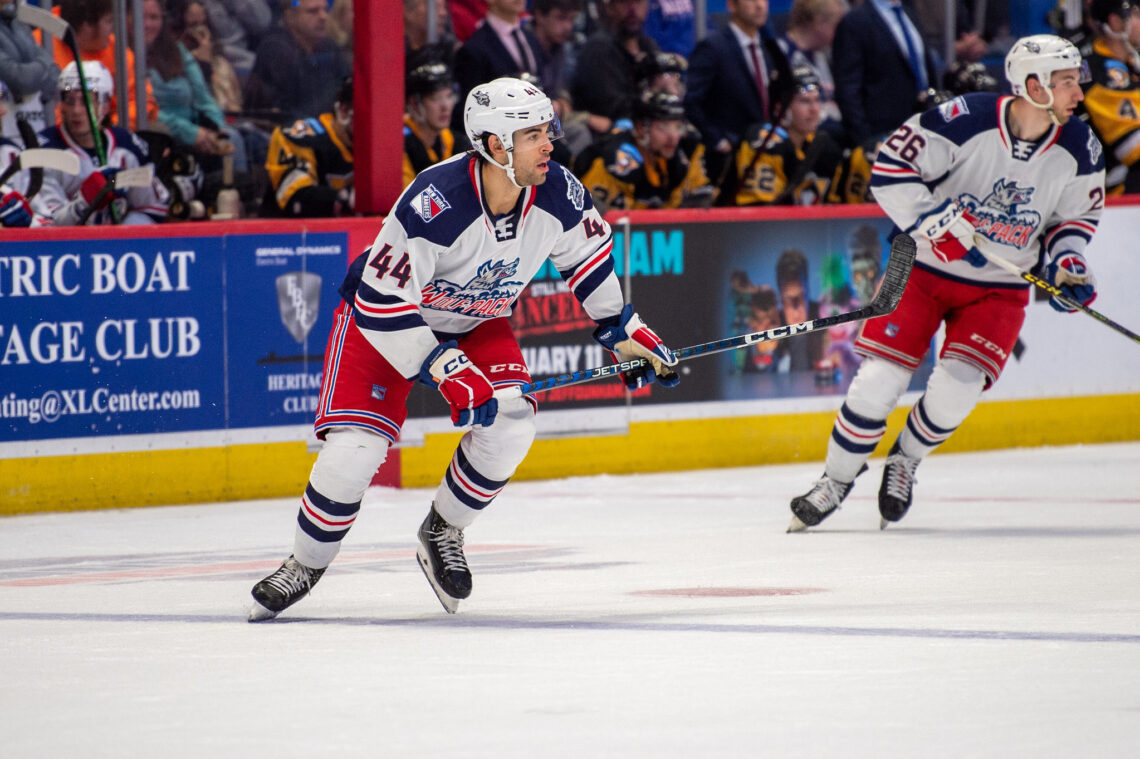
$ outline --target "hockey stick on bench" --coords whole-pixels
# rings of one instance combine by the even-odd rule
[[[1080,311],[1098,320],[1136,342],[1140,342],[1140,336],[1099,312],[1065,296],[1061,289],[1031,273],[1020,269],[1013,263],[995,254],[987,253],[979,243],[983,238],[975,235],[975,246],[989,262],[1003,269],[1044,290],[1063,304],[1069,307]]]
[[[49,168],[73,175],[79,173],[80,166],[78,156],[68,151],[45,148],[32,148],[21,151],[0,177],[0,186],[16,172],[34,168]]]
[[[892,312],[898,305],[912,269],[916,250],[915,242],[910,236],[900,233],[894,238],[884,276],[878,292],[871,303],[853,311],[687,347],[673,352],[679,361],[745,347],[753,344],[802,335],[850,322],[881,316]],[[494,395],[501,400],[587,382],[646,367],[650,363],[645,359],[640,358],[543,379],[517,386],[497,390]]]

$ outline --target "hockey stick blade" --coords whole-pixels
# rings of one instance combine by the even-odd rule
[[[33,6],[22,1],[17,4],[17,19],[30,26],[41,29],[55,38],[62,39],[69,28],[68,23],[61,18],[56,16],[49,11]]]
[[[139,167],[121,170],[115,173],[114,178],[114,183],[116,187],[140,187],[150,185],[154,177],[153,167],[150,165],[144,165]]]
[[[72,175],[78,174],[80,169],[79,159],[75,154],[69,151],[47,148],[32,148],[22,151],[19,155],[20,169],[26,169],[39,167],[57,170]]]
[[[742,348],[757,343],[779,340],[825,329],[841,324],[881,316],[892,312],[900,301],[914,263],[916,244],[911,236],[901,233],[892,240],[889,260],[878,292],[871,303],[853,311],[687,347],[674,352],[678,362],[705,355]],[[645,358],[631,360],[539,380],[512,387],[499,389],[494,393],[497,399],[503,400],[614,376],[647,367],[649,363]]]
[[[1065,296],[1062,290],[1041,278],[1027,271],[1023,271],[1013,263],[995,254],[987,252],[980,243],[985,239],[975,234],[975,246],[989,262],[1026,281],[1044,290],[1064,305],[1084,313],[1094,318],[1111,328],[1136,342],[1140,342],[1140,335],[1121,325],[1098,311],[1073,300]]]

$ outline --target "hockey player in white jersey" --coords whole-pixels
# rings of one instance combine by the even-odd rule
[[[997,380],[1018,337],[1030,296],[1028,283],[985,259],[999,256],[1024,270],[1035,269],[1073,301],[1088,305],[1095,296],[1095,283],[1083,253],[1098,224],[1104,200],[1104,159],[1100,142],[1073,113],[1083,97],[1080,85],[1087,72],[1078,50],[1070,42],[1051,35],[1035,35],[1018,40],[1005,59],[1005,71],[1014,95],[966,94],[908,120],[886,140],[873,168],[871,185],[874,196],[899,229],[911,234],[919,244],[915,268],[896,312],[865,322],[855,347],[865,358],[851,385],[831,433],[824,474],[809,492],[792,500],[792,532],[818,524],[841,504],[887,429],[886,421],[922,360],[940,324],[945,323],[945,342],[925,389],[888,455],[879,492],[880,527],[901,519],[910,507],[916,471],[923,457],[943,443],[973,410],[983,391]],[[1070,310],[1054,299],[1051,304],[1059,310]]]
[[[359,511],[361,499],[406,418],[406,398],[415,381],[440,390],[458,427],[470,426],[455,451],[419,532],[418,562],[441,603],[450,614],[471,591],[471,575],[463,552],[464,530],[506,485],[534,441],[536,401],[530,397],[498,401],[493,391],[530,382],[529,372],[507,319],[514,301],[548,258],[598,327],[593,337],[621,360],[644,356],[652,366],[644,373],[622,377],[630,388],[657,381],[666,386],[676,385],[675,357],[623,299],[612,258],[612,233],[581,183],[567,169],[550,160],[552,141],[561,135],[551,102],[539,89],[518,79],[502,78],[473,88],[465,101],[464,126],[474,150],[425,169],[404,191],[387,217],[374,243],[350,268],[327,347],[315,429],[325,442],[310,475],[298,514],[293,553],[279,569],[254,586],[250,622],[271,618],[304,596],[329,566]]]
[[[147,144],[136,135],[121,126],[101,129],[106,162],[100,163],[77,69],[74,62],[64,68],[59,77],[60,117],[58,124],[43,131],[40,136],[41,147],[67,150],[77,154],[81,170],[75,176],[54,170],[46,170],[42,189],[31,203],[36,212],[50,218],[56,226],[111,223],[116,220],[124,224],[149,224],[164,221],[169,204],[169,192],[157,177],[142,186],[116,187],[109,181],[117,172],[151,164]],[[97,122],[101,122],[109,108],[114,88],[111,73],[99,62],[85,61],[84,72]]]

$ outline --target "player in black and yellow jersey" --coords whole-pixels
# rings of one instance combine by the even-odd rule
[[[352,214],[354,201],[353,183],[354,171],[353,148],[353,94],[352,77],[347,77],[338,93],[332,112],[297,121],[287,129],[277,128],[273,132],[268,149],[266,167],[271,185],[262,206],[262,215],[296,217],[328,217]]]
[[[1140,192],[1140,117],[1140,56],[1135,48],[1140,44],[1140,6],[1130,0],[1093,0],[1089,8],[1090,22],[1098,29],[1088,60],[1091,81],[1085,88],[1084,108],[1088,115],[1090,125],[1104,146],[1106,161],[1106,192],[1110,195]]]
[[[456,101],[455,82],[451,71],[445,64],[438,62],[429,62],[417,66],[407,73],[405,84],[404,151],[403,155],[402,186],[406,187],[419,173],[433,164],[451,157],[455,150],[455,138],[449,127]]]
[[[809,66],[798,66],[792,71],[793,95],[781,125],[754,124],[749,128],[736,156],[737,189],[736,205],[778,204],[783,205],[812,205],[824,202],[833,175],[843,156],[841,147],[825,132],[816,132],[822,119],[819,75]]]
[[[635,104],[632,129],[617,131],[599,138],[579,155],[575,162],[575,173],[589,190],[600,209],[617,208],[630,209],[696,207],[708,207],[715,197],[715,191],[706,174],[703,160],[704,148],[686,123],[682,98],[667,92],[646,92]]]

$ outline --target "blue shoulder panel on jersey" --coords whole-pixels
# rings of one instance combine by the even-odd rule
[[[1077,175],[1085,175],[1104,170],[1105,166],[1105,159],[1103,146],[1087,124],[1072,116],[1062,129],[1056,145],[1063,148],[1073,156],[1078,165]]]
[[[423,238],[436,245],[449,246],[483,213],[482,205],[471,179],[469,168],[469,157],[462,155],[431,166],[420,173],[401,195],[394,208],[394,214],[409,238]]]
[[[546,181],[537,188],[535,205],[560,221],[564,231],[568,231],[581,222],[584,213],[593,207],[592,197],[579,180],[571,173],[569,169],[554,161],[550,161]]]
[[[979,133],[997,127],[998,123],[997,103],[1000,96],[994,93],[970,93],[956,98],[923,113],[919,121],[924,129],[936,133],[957,145],[961,145]]]
[[[146,143],[140,138],[132,132],[122,127],[116,126],[110,128],[117,146],[127,150],[134,154],[138,160],[140,165],[150,164],[149,149]]]

